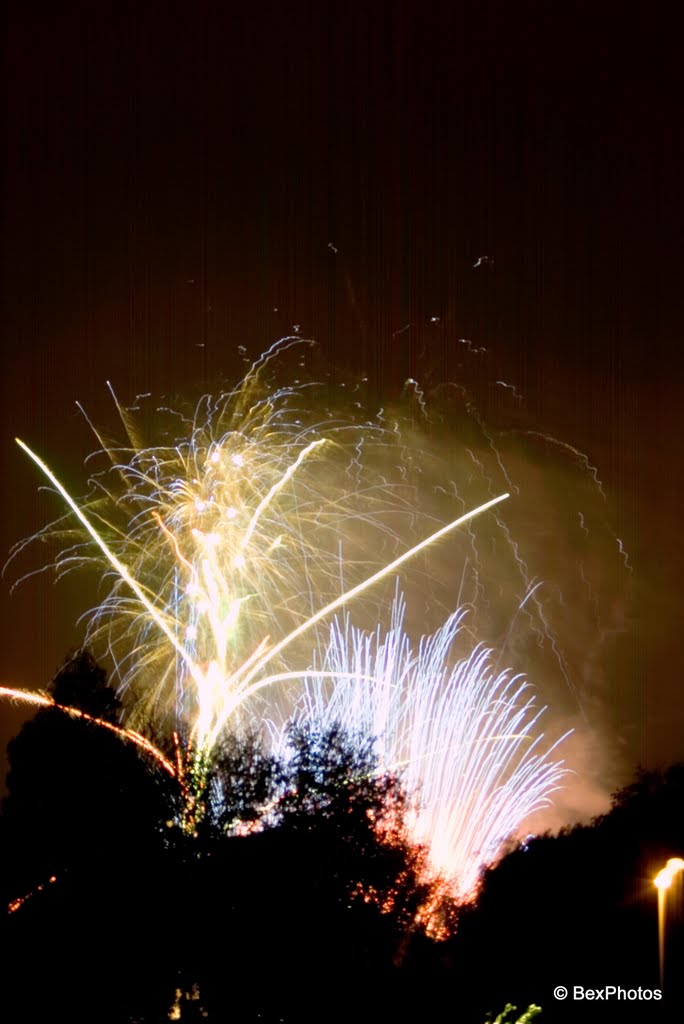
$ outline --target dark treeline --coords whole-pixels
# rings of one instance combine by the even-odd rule
[[[655,989],[659,985],[655,873],[669,857],[684,853],[684,765],[662,774],[639,774],[633,785],[616,795],[612,811],[591,825],[531,840],[486,874],[477,906],[454,914],[447,902],[442,913],[455,924],[453,937],[439,943],[426,937],[414,919],[432,892],[420,878],[424,854],[407,843],[400,826],[406,803],[397,778],[378,776],[371,743],[332,732],[293,731],[287,764],[263,752],[257,737],[226,743],[213,764],[208,811],[191,837],[178,828],[180,801],[174,782],[113,734],[55,710],[42,710],[11,744],[8,789],[1,816],[4,984],[0,993],[0,1017],[14,1021],[64,1020],[151,1024],[168,1020],[300,1024],[316,1021],[423,1021],[447,1014],[449,1021],[480,1024],[512,1002],[520,1009],[540,1003],[542,1022],[673,1019],[684,1004],[679,979],[683,947],[676,893],[670,898],[665,999],[661,1002],[562,1003],[552,997],[556,985]],[[54,699],[115,723],[121,709],[101,670],[86,652],[70,659],[51,685]],[[250,829],[266,805],[270,827],[259,832]]]

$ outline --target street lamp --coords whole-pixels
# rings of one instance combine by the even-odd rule
[[[654,883],[658,891],[658,941],[659,953],[660,985],[661,991],[664,986],[665,946],[665,913],[667,893],[676,875],[684,870],[684,858],[670,858],[665,867],[654,877]]]

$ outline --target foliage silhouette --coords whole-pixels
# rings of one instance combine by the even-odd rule
[[[9,745],[8,797],[3,801],[2,816],[12,886],[31,887],[45,876],[78,869],[87,864],[107,868],[129,852],[131,856],[160,842],[160,822],[164,816],[165,798],[161,777],[143,764],[135,750],[116,736],[82,719],[74,719],[55,709],[40,710]],[[106,675],[86,650],[69,657],[48,688],[54,700],[116,724],[122,710],[114,691],[107,686]]]
[[[165,824],[170,793],[167,782],[153,766],[140,758],[136,749],[108,731],[54,709],[44,709],[26,724],[9,746],[8,796],[3,803],[0,833],[3,859],[2,896],[5,904],[27,897],[13,913],[1,915],[8,975],[14,983],[5,996],[8,1019],[47,1020],[59,1006],[70,1020],[127,1021],[127,1005],[134,991],[133,1002],[155,1000],[159,973],[166,988],[164,961],[149,950],[149,934],[135,924],[136,909],[147,922],[160,917],[168,840]],[[48,688],[56,701],[117,723],[121,708],[114,692],[107,686],[106,675],[86,650],[69,657]],[[138,965],[146,961],[145,978]]]
[[[194,897],[220,921],[221,943],[202,945],[193,976],[216,1021],[237,1013],[240,1020],[293,1021],[358,1019],[375,1021],[388,1007],[388,993],[396,989],[400,971],[398,959],[428,888],[420,879],[422,853],[407,842],[402,826],[405,803],[397,778],[378,775],[371,742],[344,736],[340,730],[296,729],[291,731],[289,758],[277,764],[259,752],[258,740],[252,736],[246,748],[247,771],[242,771],[239,745],[216,764],[214,784],[221,820],[233,835],[227,843],[217,830],[207,836],[203,857],[195,862]],[[264,830],[235,836],[235,822],[246,810],[248,822],[256,820],[256,794],[266,808]],[[238,989],[226,983],[226,963],[242,982]]]

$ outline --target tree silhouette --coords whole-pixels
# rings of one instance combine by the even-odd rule
[[[71,1020],[126,1020],[124,1007],[132,989],[139,989],[142,998],[158,989],[156,977],[165,966],[146,950],[142,932],[133,926],[138,908],[142,918],[158,922],[163,900],[168,795],[166,781],[135,749],[107,730],[56,709],[44,709],[28,722],[9,746],[8,794],[2,809],[3,896],[6,906],[22,899],[24,903],[2,919],[9,972],[16,982],[5,996],[6,1003],[15,999],[15,1019],[47,1019],[55,1006],[62,1006]],[[104,674],[87,651],[79,651],[67,660],[49,687],[54,700],[112,722],[117,722],[121,707]],[[144,956],[149,965],[143,985],[139,965]],[[124,971],[121,957],[131,957]]]
[[[420,879],[421,854],[406,841],[402,828],[404,798],[396,778],[378,775],[371,742],[344,736],[340,730],[299,729],[292,731],[290,757],[275,767],[272,761],[255,759],[253,745],[248,751],[247,764],[261,766],[262,786],[255,785],[255,774],[239,770],[239,760],[229,759],[228,785],[217,782],[224,794],[224,819],[235,822],[235,810],[249,804],[257,790],[265,799],[267,828],[215,843],[203,866],[197,865],[194,904],[208,913],[205,932],[218,927],[222,941],[204,946],[196,964],[199,986],[214,1019],[223,1020],[238,1012],[240,1020],[280,1021],[339,1020],[377,1020],[393,1000],[399,979],[398,953],[428,888]],[[237,987],[226,980],[228,964],[232,976],[241,979]],[[245,785],[251,799],[238,792]]]
[[[130,851],[158,843],[160,822],[165,804],[161,778],[140,760],[137,750],[122,742],[117,736],[85,720],[72,718],[56,708],[41,710],[9,745],[8,797],[3,802],[2,814],[7,850],[12,866],[12,884],[27,887],[40,882],[43,877],[91,864],[108,871],[114,861]],[[56,703],[75,708],[116,724],[122,709],[114,691],[107,686],[106,674],[87,651],[80,651],[68,658],[48,688]]]

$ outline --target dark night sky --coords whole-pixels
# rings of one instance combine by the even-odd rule
[[[45,522],[56,506],[37,492],[38,476],[12,442],[17,434],[46,456],[78,494],[83,488],[82,462],[93,442],[73,403],[78,398],[96,418],[111,417],[106,379],[126,402],[139,392],[180,393],[236,374],[238,344],[256,354],[298,324],[340,368],[367,372],[379,394],[398,393],[406,376],[457,379],[460,336],[488,348],[483,376],[514,382],[524,396],[526,422],[580,447],[597,466],[614,501],[617,528],[633,564],[628,620],[603,696],[627,766],[684,757],[680,580],[684,569],[680,524],[684,479],[680,454],[682,374],[682,81],[677,25],[668,3],[522,3],[404,4],[161,5],[8,3],[4,16],[2,236],[3,298],[0,456],[4,491],[1,552]],[[0,681],[42,687],[80,635],[73,625],[81,585],[75,580],[56,590],[42,577],[9,596],[9,579],[1,587]],[[0,708],[3,744],[24,718],[19,708]],[[483,411],[503,417],[492,397]],[[472,267],[485,254],[494,266]]]

